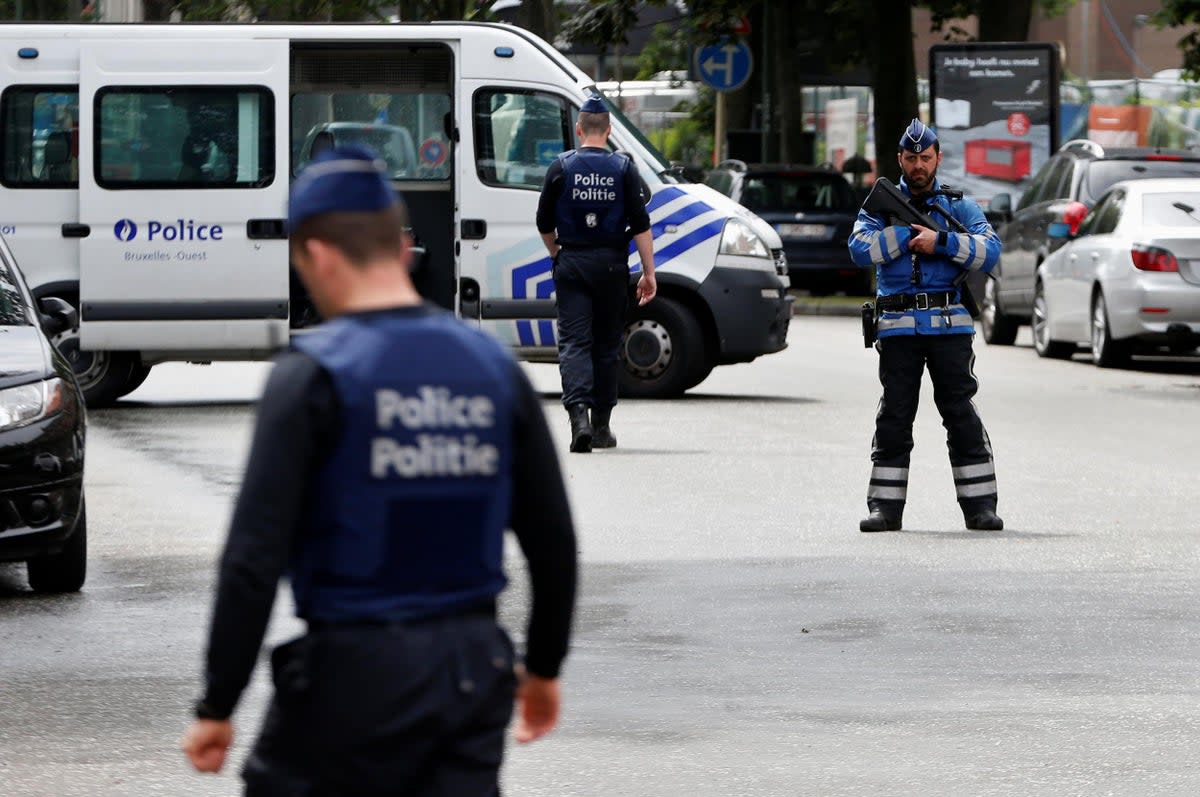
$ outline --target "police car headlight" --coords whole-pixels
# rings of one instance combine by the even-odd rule
[[[746,223],[736,218],[731,218],[725,223],[719,248],[719,254],[758,257],[771,259],[772,255],[769,248],[760,236]]]
[[[0,431],[20,427],[57,413],[63,407],[65,387],[61,379],[53,378],[41,382],[0,390]]]

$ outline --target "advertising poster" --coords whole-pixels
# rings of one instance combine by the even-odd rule
[[[1015,203],[1036,172],[1058,148],[1058,108],[1059,54],[1056,45],[1048,43],[961,43],[931,46],[930,54],[930,94],[931,122],[937,132],[944,157],[938,174],[941,180],[978,201],[986,209],[991,196],[1007,192]]]

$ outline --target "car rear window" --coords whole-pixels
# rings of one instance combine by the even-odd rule
[[[1093,162],[1088,170],[1084,181],[1081,199],[1086,202],[1093,203],[1100,197],[1115,183],[1124,180],[1132,180],[1165,177],[1200,177],[1200,161],[1134,160],[1109,160]]]
[[[1149,226],[1180,227],[1195,228],[1200,226],[1200,193],[1192,192],[1165,192],[1148,194],[1143,197],[1142,223]]]
[[[752,211],[833,212],[855,212],[857,208],[854,195],[847,181],[839,175],[809,174],[748,175],[744,183],[740,203]]]
[[[0,259],[0,326],[22,326],[31,324],[21,291],[6,264]]]

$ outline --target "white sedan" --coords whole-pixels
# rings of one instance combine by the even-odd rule
[[[1062,222],[1049,225],[1048,235],[1071,239],[1041,263],[1036,281],[1032,323],[1035,348],[1040,357],[1068,358],[1080,345],[1090,348],[1095,363],[1103,368],[1124,366],[1134,351],[1167,351],[1181,355],[1200,347],[1200,178],[1163,178],[1116,183],[1089,212],[1078,202],[1066,207]]]

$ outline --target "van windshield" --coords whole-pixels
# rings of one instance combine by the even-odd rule
[[[621,111],[613,101],[593,85],[585,90],[597,94],[603,97],[611,115],[618,126],[632,137],[639,147],[645,160],[665,182],[683,182],[682,175],[674,170],[672,164]]]

